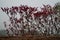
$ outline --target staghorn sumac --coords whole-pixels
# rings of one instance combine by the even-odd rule
[[[41,12],[40,10],[39,12],[37,7],[28,7],[27,5],[23,6],[25,5],[22,5],[18,7],[16,5],[15,7],[13,6],[10,8],[1,8],[3,12],[7,13],[9,16],[9,21],[10,19],[9,23],[10,22],[9,26],[5,26],[8,24],[4,23],[5,25],[3,26],[8,27],[10,28],[6,29],[7,31],[8,36],[12,35],[13,36],[17,36],[21,34],[23,35],[29,33],[34,34],[32,35],[36,34],[38,34],[36,33],[41,34],[45,34],[43,33],[47,34],[52,34],[52,32],[51,30],[55,28],[57,27],[54,25],[56,23],[52,20],[54,20],[53,14],[54,14],[53,6],[52,8],[50,5],[42,5],[45,7],[41,8]],[[19,18],[15,15],[19,14]],[[10,30],[11,32],[14,34],[10,34]],[[52,14],[52,15],[51,16],[51,14]],[[51,18],[51,19],[50,20],[50,18]],[[56,19],[56,18],[55,17],[55,19]],[[50,25],[51,25],[51,26],[50,27]],[[53,25],[53,28],[52,27]],[[50,28],[50,29],[49,30],[49,28]],[[57,30],[57,29],[56,28],[56,30]],[[46,32],[45,33],[45,31],[46,31]],[[19,32],[20,32],[20,33],[19,34]],[[33,33],[33,32],[34,32],[35,33]],[[54,33],[54,32],[53,31],[53,33]],[[50,33],[50,32],[51,32],[51,33]]]

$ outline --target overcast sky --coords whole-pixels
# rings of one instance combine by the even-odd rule
[[[22,5],[26,5],[34,7],[41,7],[43,3],[44,4],[46,4],[44,5],[49,4],[52,6],[56,5],[55,4],[55,3],[60,2],[60,0],[0,0],[0,7],[9,7],[16,6],[20,6],[22,3]],[[8,17],[0,8],[0,30],[5,28],[3,24],[4,21],[8,21]]]

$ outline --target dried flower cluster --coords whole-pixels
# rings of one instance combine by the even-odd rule
[[[43,5],[45,7],[41,8],[41,11],[38,11],[38,9],[36,7],[28,7],[27,5],[24,6],[24,5],[22,5],[18,7],[16,6],[15,7],[13,6],[11,8],[8,8],[8,7],[7,8],[1,8],[3,12],[5,12],[8,16],[10,21],[10,24],[8,25],[6,24],[6,22],[4,22],[5,27],[7,28],[6,31],[7,31],[7,33],[9,36],[18,36],[19,35],[31,34],[31,35],[43,35],[43,34],[48,35],[48,34],[51,35],[51,34],[57,34],[57,33],[59,34],[60,33],[59,31],[60,27],[59,27],[60,25],[59,25],[60,24],[59,22],[59,16],[57,16],[58,13],[55,13],[55,12],[54,10],[53,7],[51,7],[50,5]],[[19,17],[17,17],[19,15]],[[8,27],[8,28],[7,27]]]

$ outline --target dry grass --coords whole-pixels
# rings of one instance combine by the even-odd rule
[[[60,36],[38,36],[34,35],[36,36],[29,35],[25,35],[23,36],[18,36],[12,37],[14,36],[4,37],[0,37],[0,40],[60,40]]]

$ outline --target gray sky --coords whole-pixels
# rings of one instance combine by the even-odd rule
[[[43,3],[44,4],[51,4],[49,5],[54,6],[55,3],[60,2],[60,0],[0,0],[0,7],[9,7],[16,6],[20,6],[22,3],[22,5],[26,5],[34,7],[41,7]],[[3,12],[2,11],[0,8],[0,30],[5,28],[3,24],[4,21],[8,21],[8,16]]]

